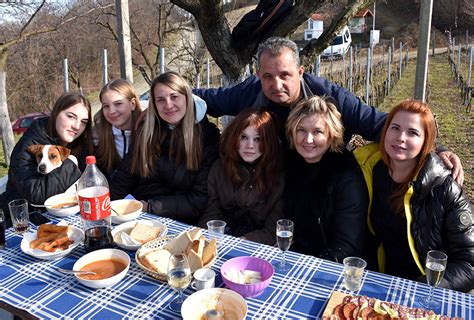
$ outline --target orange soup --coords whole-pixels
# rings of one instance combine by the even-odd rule
[[[122,271],[127,267],[126,263],[122,260],[114,259],[108,259],[102,260],[95,261],[86,265],[79,270],[84,271],[91,271],[97,274],[78,275],[83,279],[90,280],[99,280],[109,278],[116,275]]]

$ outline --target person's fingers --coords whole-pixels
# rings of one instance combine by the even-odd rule
[[[441,159],[446,167],[449,169],[453,169],[453,165],[450,159],[452,152],[448,151],[443,151],[438,154]]]

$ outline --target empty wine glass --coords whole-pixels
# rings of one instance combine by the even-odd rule
[[[179,312],[184,299],[183,296],[183,292],[189,285],[191,281],[191,272],[189,264],[187,258],[185,254],[174,254],[170,256],[168,266],[168,283],[174,290],[178,291],[178,295],[170,304],[170,309],[174,311]]]
[[[276,271],[285,271],[289,270],[291,266],[286,263],[285,256],[286,252],[289,248],[292,242],[294,225],[293,221],[286,219],[282,219],[277,221],[276,233],[277,237],[277,243],[280,250],[282,250],[282,258],[280,262],[275,265]]]
[[[430,285],[430,291],[428,296],[420,298],[420,303],[424,308],[431,309],[438,309],[442,303],[433,299],[434,288],[438,286],[443,278],[447,263],[447,255],[441,251],[432,250],[427,253],[425,267],[427,283]]]

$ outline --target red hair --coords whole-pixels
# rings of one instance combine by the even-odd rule
[[[420,116],[421,123],[423,124],[424,136],[424,141],[420,152],[417,157],[417,163],[413,170],[409,173],[407,177],[401,184],[401,188],[392,195],[392,199],[394,200],[394,208],[396,213],[403,212],[403,198],[409,187],[409,182],[413,180],[416,175],[424,165],[427,158],[431,151],[433,151],[435,147],[436,133],[436,125],[434,117],[428,105],[418,100],[408,99],[401,102],[396,106],[389,113],[382,131],[382,135],[380,141],[380,150],[382,159],[391,172],[391,160],[385,149],[385,137],[388,129],[395,115],[396,114],[401,111],[409,112]]]
[[[264,109],[250,108],[240,112],[227,127],[224,131],[221,137],[221,157],[225,173],[229,177],[235,186],[239,186],[244,182],[242,173],[239,169],[242,160],[238,152],[242,133],[248,126],[255,126],[260,136],[260,151],[262,154],[258,160],[255,168],[255,184],[257,191],[263,194],[270,194],[278,184],[280,173],[282,168],[281,163],[281,144],[279,138],[279,134],[280,130],[277,118],[269,111]]]

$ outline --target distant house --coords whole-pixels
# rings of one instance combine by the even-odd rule
[[[351,33],[367,33],[368,27],[368,23],[369,17],[373,17],[373,13],[368,9],[363,9],[357,13],[353,19],[349,21],[348,26],[350,30]]]
[[[315,13],[313,14],[312,14],[308,20],[308,25],[304,32],[304,40],[305,40],[317,39],[323,32],[323,17],[319,14]]]

